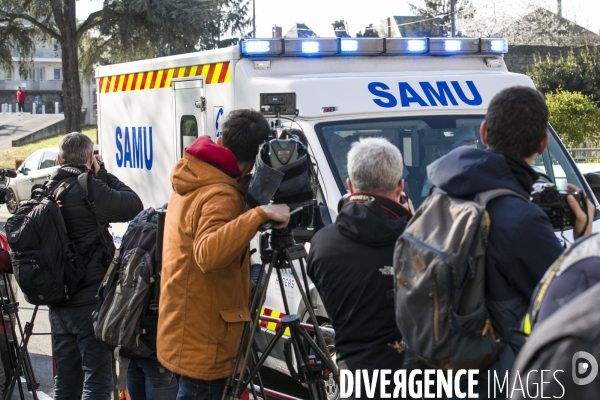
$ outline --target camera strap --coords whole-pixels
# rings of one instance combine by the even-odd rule
[[[412,217],[412,213],[406,208],[398,202],[388,198],[380,195],[367,192],[356,192],[348,197],[342,209],[350,204],[357,203],[373,202],[391,214],[398,218],[407,215]]]

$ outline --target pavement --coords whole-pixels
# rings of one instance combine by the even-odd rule
[[[16,114],[0,114],[0,151],[12,147],[12,140],[15,140],[44,128],[64,119],[64,114],[24,114],[20,115]]]

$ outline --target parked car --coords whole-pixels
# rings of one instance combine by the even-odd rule
[[[49,179],[54,170],[59,167],[57,159],[58,155],[58,147],[37,150],[30,155],[17,170],[17,178],[10,178],[9,189],[6,202],[8,211],[13,215],[16,211],[21,201],[29,199],[31,194],[31,188],[36,184],[42,184]]]

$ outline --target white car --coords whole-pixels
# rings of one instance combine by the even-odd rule
[[[49,179],[54,170],[59,167],[57,159],[58,155],[58,147],[39,149],[30,155],[17,170],[17,178],[10,178],[9,191],[6,202],[7,208],[11,215],[15,213],[20,202],[29,199],[31,195],[31,188],[36,184],[42,184]]]

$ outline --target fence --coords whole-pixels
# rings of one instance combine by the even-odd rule
[[[571,154],[575,162],[596,162],[600,161],[600,148],[573,148],[568,150]]]

